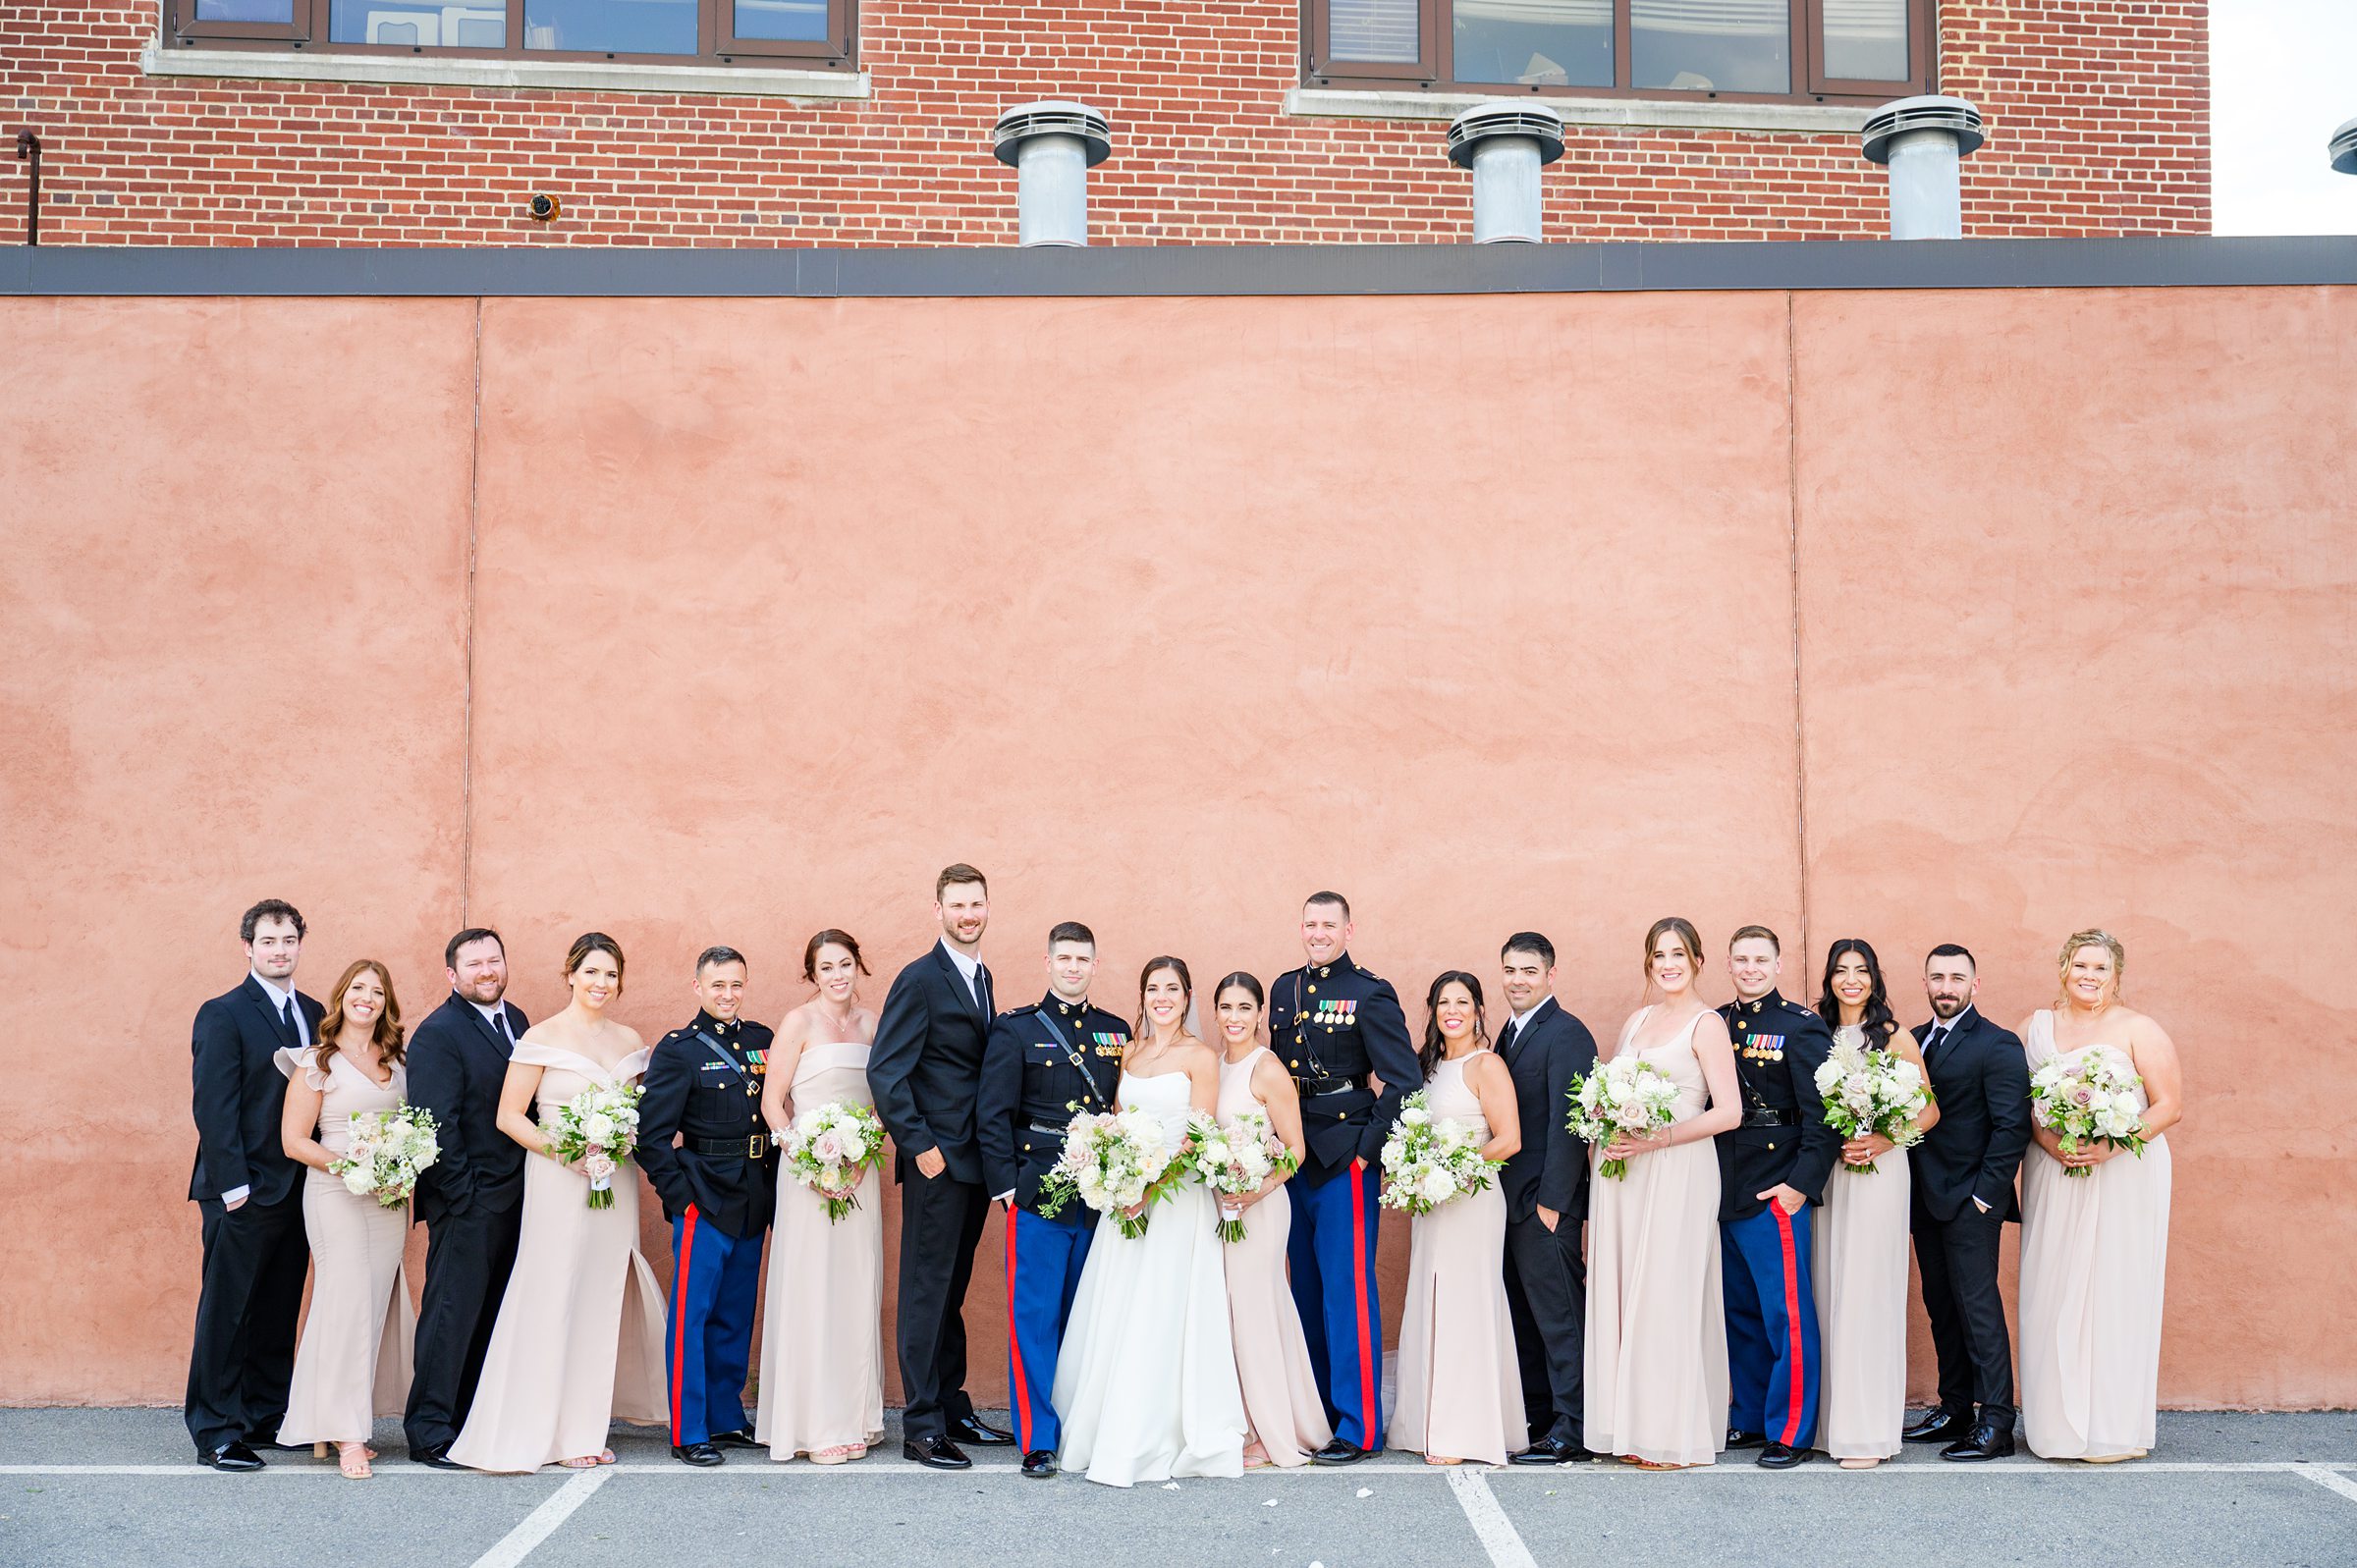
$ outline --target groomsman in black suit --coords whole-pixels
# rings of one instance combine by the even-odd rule
[[[2019,1215],[2013,1183],[2030,1135],[2029,1075],[2020,1038],[1981,1016],[1973,1004],[1978,990],[1977,967],[1968,949],[1952,944],[1935,947],[1926,961],[1925,982],[1934,1019],[1916,1029],[1941,1118],[1910,1156],[1912,1235],[1938,1364],[1940,1406],[1904,1430],[1907,1441],[1944,1441],[1943,1459],[1975,1462],[2013,1454],[2015,1417],[2010,1343],[1998,1282],[2002,1222]]]
[[[988,922],[988,889],[982,873],[960,862],[944,869],[936,880],[936,910],[943,934],[937,945],[897,974],[882,1007],[867,1071],[878,1113],[894,1142],[902,1201],[897,1348],[904,1400],[904,1455],[933,1469],[963,1470],[971,1465],[959,1444],[1007,1445],[1014,1439],[980,1421],[963,1386],[967,1366],[962,1308],[988,1205],[975,1121],[985,1042],[995,1011],[991,977],[977,950]]]
[[[1512,1076],[1520,1121],[1522,1148],[1506,1162],[1500,1175],[1507,1216],[1504,1269],[1531,1447],[1511,1456],[1511,1463],[1531,1465],[1591,1460],[1583,1439],[1584,1271],[1581,1240],[1587,1201],[1588,1168],[1585,1146],[1568,1130],[1568,1085],[1595,1066],[1598,1049],[1589,1029],[1554,997],[1556,950],[1545,935],[1525,931],[1508,938],[1502,951],[1503,993],[1512,1014],[1500,1033],[1497,1050]]]
[[[503,999],[509,976],[501,937],[488,927],[458,932],[445,946],[446,976],[453,991],[441,1006],[417,1026],[408,1045],[408,1096],[435,1116],[439,1153],[435,1163],[420,1173],[413,1200],[413,1217],[429,1226],[426,1271],[414,1339],[414,1372],[403,1422],[412,1460],[441,1469],[463,1469],[446,1455],[470,1410],[498,1311],[519,1247],[524,1151],[495,1125],[509,1056],[530,1023],[522,1011]]]
[[[295,990],[294,979],[305,927],[301,913],[284,900],[266,899],[247,910],[240,925],[250,972],[235,990],[201,1004],[192,1029],[192,1111],[199,1141],[189,1195],[200,1206],[203,1269],[185,1404],[186,1421],[201,1462],[217,1470],[247,1473],[264,1467],[255,1446],[278,1446],[276,1435],[285,1416],[301,1304],[309,1260],[297,1163],[284,1153],[280,1125],[287,1079],[276,1066],[276,1052],[313,1045],[323,1011],[320,1002]]]

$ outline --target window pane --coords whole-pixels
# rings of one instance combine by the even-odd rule
[[[524,47],[534,50],[691,55],[697,52],[697,0],[526,0]]]
[[[334,42],[439,47],[499,48],[505,46],[505,9],[497,5],[435,5],[394,0],[332,0],[329,38]]]
[[[1413,64],[1421,58],[1418,19],[1419,0],[1329,0],[1330,49],[1335,60],[1343,61]]]
[[[826,0],[734,0],[735,35],[740,38],[819,41],[829,37]]]
[[[1909,78],[1908,39],[1908,0],[1824,0],[1824,77],[1837,80],[1904,81]]]
[[[1703,91],[1783,93],[1790,91],[1789,0],[1631,0],[1632,83],[1638,87]]]
[[[294,0],[195,0],[194,20],[204,22],[252,23],[291,25],[294,19]]]
[[[1466,82],[1605,86],[1614,84],[1612,0],[1453,0],[1453,78]]]

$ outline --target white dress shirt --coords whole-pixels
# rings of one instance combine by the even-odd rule
[[[978,976],[982,962],[976,957],[965,954],[950,943],[946,936],[940,942],[941,948],[951,959],[964,980],[977,1006],[982,1004],[978,987]]]
[[[497,1037],[512,1047],[516,1042],[506,1019],[503,1001],[490,1004],[470,1002],[490,1026]]]

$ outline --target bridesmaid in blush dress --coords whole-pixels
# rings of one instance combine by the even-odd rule
[[[2158,1023],[2119,1000],[2125,951],[2113,935],[2092,929],[2072,935],[2060,951],[2061,997],[2055,1008],[2034,1013],[2020,1031],[2032,1074],[2049,1061],[2110,1052],[2139,1075],[2143,1150],[2136,1156],[2103,1142],[2065,1152],[2056,1131],[2032,1121],[2037,1153],[2024,1162],[2019,1310],[2022,1415],[2028,1445],[2040,1457],[2106,1463],[2144,1457],[2153,1446],[2171,1189],[2171,1155],[2165,1134],[2183,1118],[2182,1075],[2175,1046]]]
[[[781,1170],[767,1276],[755,1436],[780,1463],[802,1455],[829,1466],[861,1458],[882,1433],[882,1228],[878,1174],[872,1167],[859,1179],[854,1210],[831,1221],[823,1199]],[[842,1101],[873,1107],[865,1071],[878,1018],[856,1000],[857,978],[867,972],[854,939],[833,928],[814,934],[805,946],[804,976],[819,994],[783,1019],[772,1048],[761,1109],[774,1134],[787,1130],[796,1115]]]
[[[373,959],[352,963],[332,994],[313,1048],[279,1051],[276,1064],[289,1081],[282,1118],[282,1141],[289,1157],[306,1167],[301,1203],[314,1266],[313,1290],[294,1365],[288,1411],[276,1437],[283,1446],[335,1444],[343,1476],[366,1480],[374,1453],[366,1443],[378,1414],[400,1414],[410,1379],[413,1317],[402,1266],[410,1218],[407,1206],[384,1207],[373,1194],[354,1194],[327,1167],[349,1150],[351,1118],[358,1113],[398,1109],[405,1099],[404,1034],[388,969]]]
[[[1276,1172],[1255,1193],[1222,1200],[1223,1209],[1243,1221],[1244,1239],[1227,1244],[1223,1255],[1238,1381],[1249,1426],[1243,1456],[1245,1469],[1301,1466],[1332,1438],[1286,1268],[1291,1210],[1283,1172]],[[1254,1108],[1266,1114],[1270,1127],[1299,1161],[1304,1151],[1298,1096],[1292,1079],[1259,1038],[1266,997],[1256,977],[1237,971],[1219,982],[1214,1003],[1224,1049],[1216,1112],[1224,1121]]]
[[[1410,1264],[1398,1344],[1397,1403],[1390,1433],[1396,1445],[1424,1454],[1428,1463],[1447,1465],[1469,1459],[1500,1466],[1528,1441],[1518,1363],[1504,1274],[1507,1206],[1496,1168],[1485,1190],[1455,1198],[1412,1220]],[[1434,1119],[1460,1122],[1482,1137],[1481,1157],[1494,1167],[1520,1150],[1520,1119],[1510,1072],[1491,1049],[1482,1022],[1481,984],[1467,972],[1449,972],[1436,979],[1427,995],[1428,1022],[1421,1054],[1427,1108]]]
[[[1843,1469],[1868,1469],[1900,1452],[1904,1418],[1910,1187],[1907,1152],[1878,1135],[1847,1140],[1828,1181],[1817,1238],[1813,1279],[1824,1344],[1820,1393],[1820,1442]],[[1919,1044],[1893,1017],[1878,958],[1869,943],[1843,938],[1829,949],[1818,1011],[1834,1028],[1836,1047],[1888,1052],[1926,1071]],[[1918,1128],[1928,1130],[1941,1116],[1935,1100],[1914,1118]],[[1848,1168],[1872,1163],[1871,1173]]]
[[[537,1098],[544,1109],[566,1104],[587,1090],[628,1083],[643,1072],[649,1054],[636,1032],[603,1015],[623,987],[623,955],[611,937],[591,932],[575,941],[564,971],[573,997],[565,1011],[528,1029],[511,1056],[498,1110],[497,1125],[535,1158],[526,1161],[519,1252],[488,1348],[475,1401],[449,1457],[469,1469],[524,1473],[553,1462],[577,1470],[615,1462],[605,1437],[615,1417],[648,1427],[668,1424],[661,1332],[666,1315],[652,1271],[638,1249],[640,1181],[634,1165],[624,1165],[613,1178],[611,1208],[589,1208],[590,1178],[554,1159],[526,1109]]]
[[[1646,975],[1663,997],[1631,1017],[1599,1064],[1632,1054],[1667,1074],[1679,1087],[1671,1125],[1642,1135],[1617,1137],[1594,1152],[1594,1158],[1627,1161],[1625,1176],[1608,1180],[1597,1170],[1591,1190],[1584,1436],[1590,1448],[1653,1470],[1711,1465],[1724,1444],[1730,1393],[1720,1266],[1720,1175],[1712,1140],[1741,1117],[1736,1072],[1727,1025],[1695,993],[1703,949],[1692,923],[1672,916],[1655,923],[1646,940]]]

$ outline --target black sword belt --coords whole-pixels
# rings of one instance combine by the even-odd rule
[[[699,1156],[710,1158],[738,1158],[758,1162],[770,1154],[772,1145],[768,1135],[761,1135],[722,1139],[698,1138],[687,1140],[686,1147]]]
[[[1301,1094],[1307,1098],[1321,1098],[1351,1092],[1367,1092],[1365,1086],[1358,1079],[1343,1077],[1319,1077],[1299,1080]]]
[[[1745,1127],[1763,1127],[1774,1128],[1790,1127],[1796,1124],[1793,1113],[1767,1108],[1751,1108],[1746,1110],[1741,1125]]]
[[[1068,1133],[1069,1123],[1050,1123],[1033,1120],[1025,1124],[1028,1131],[1060,1139]]]

